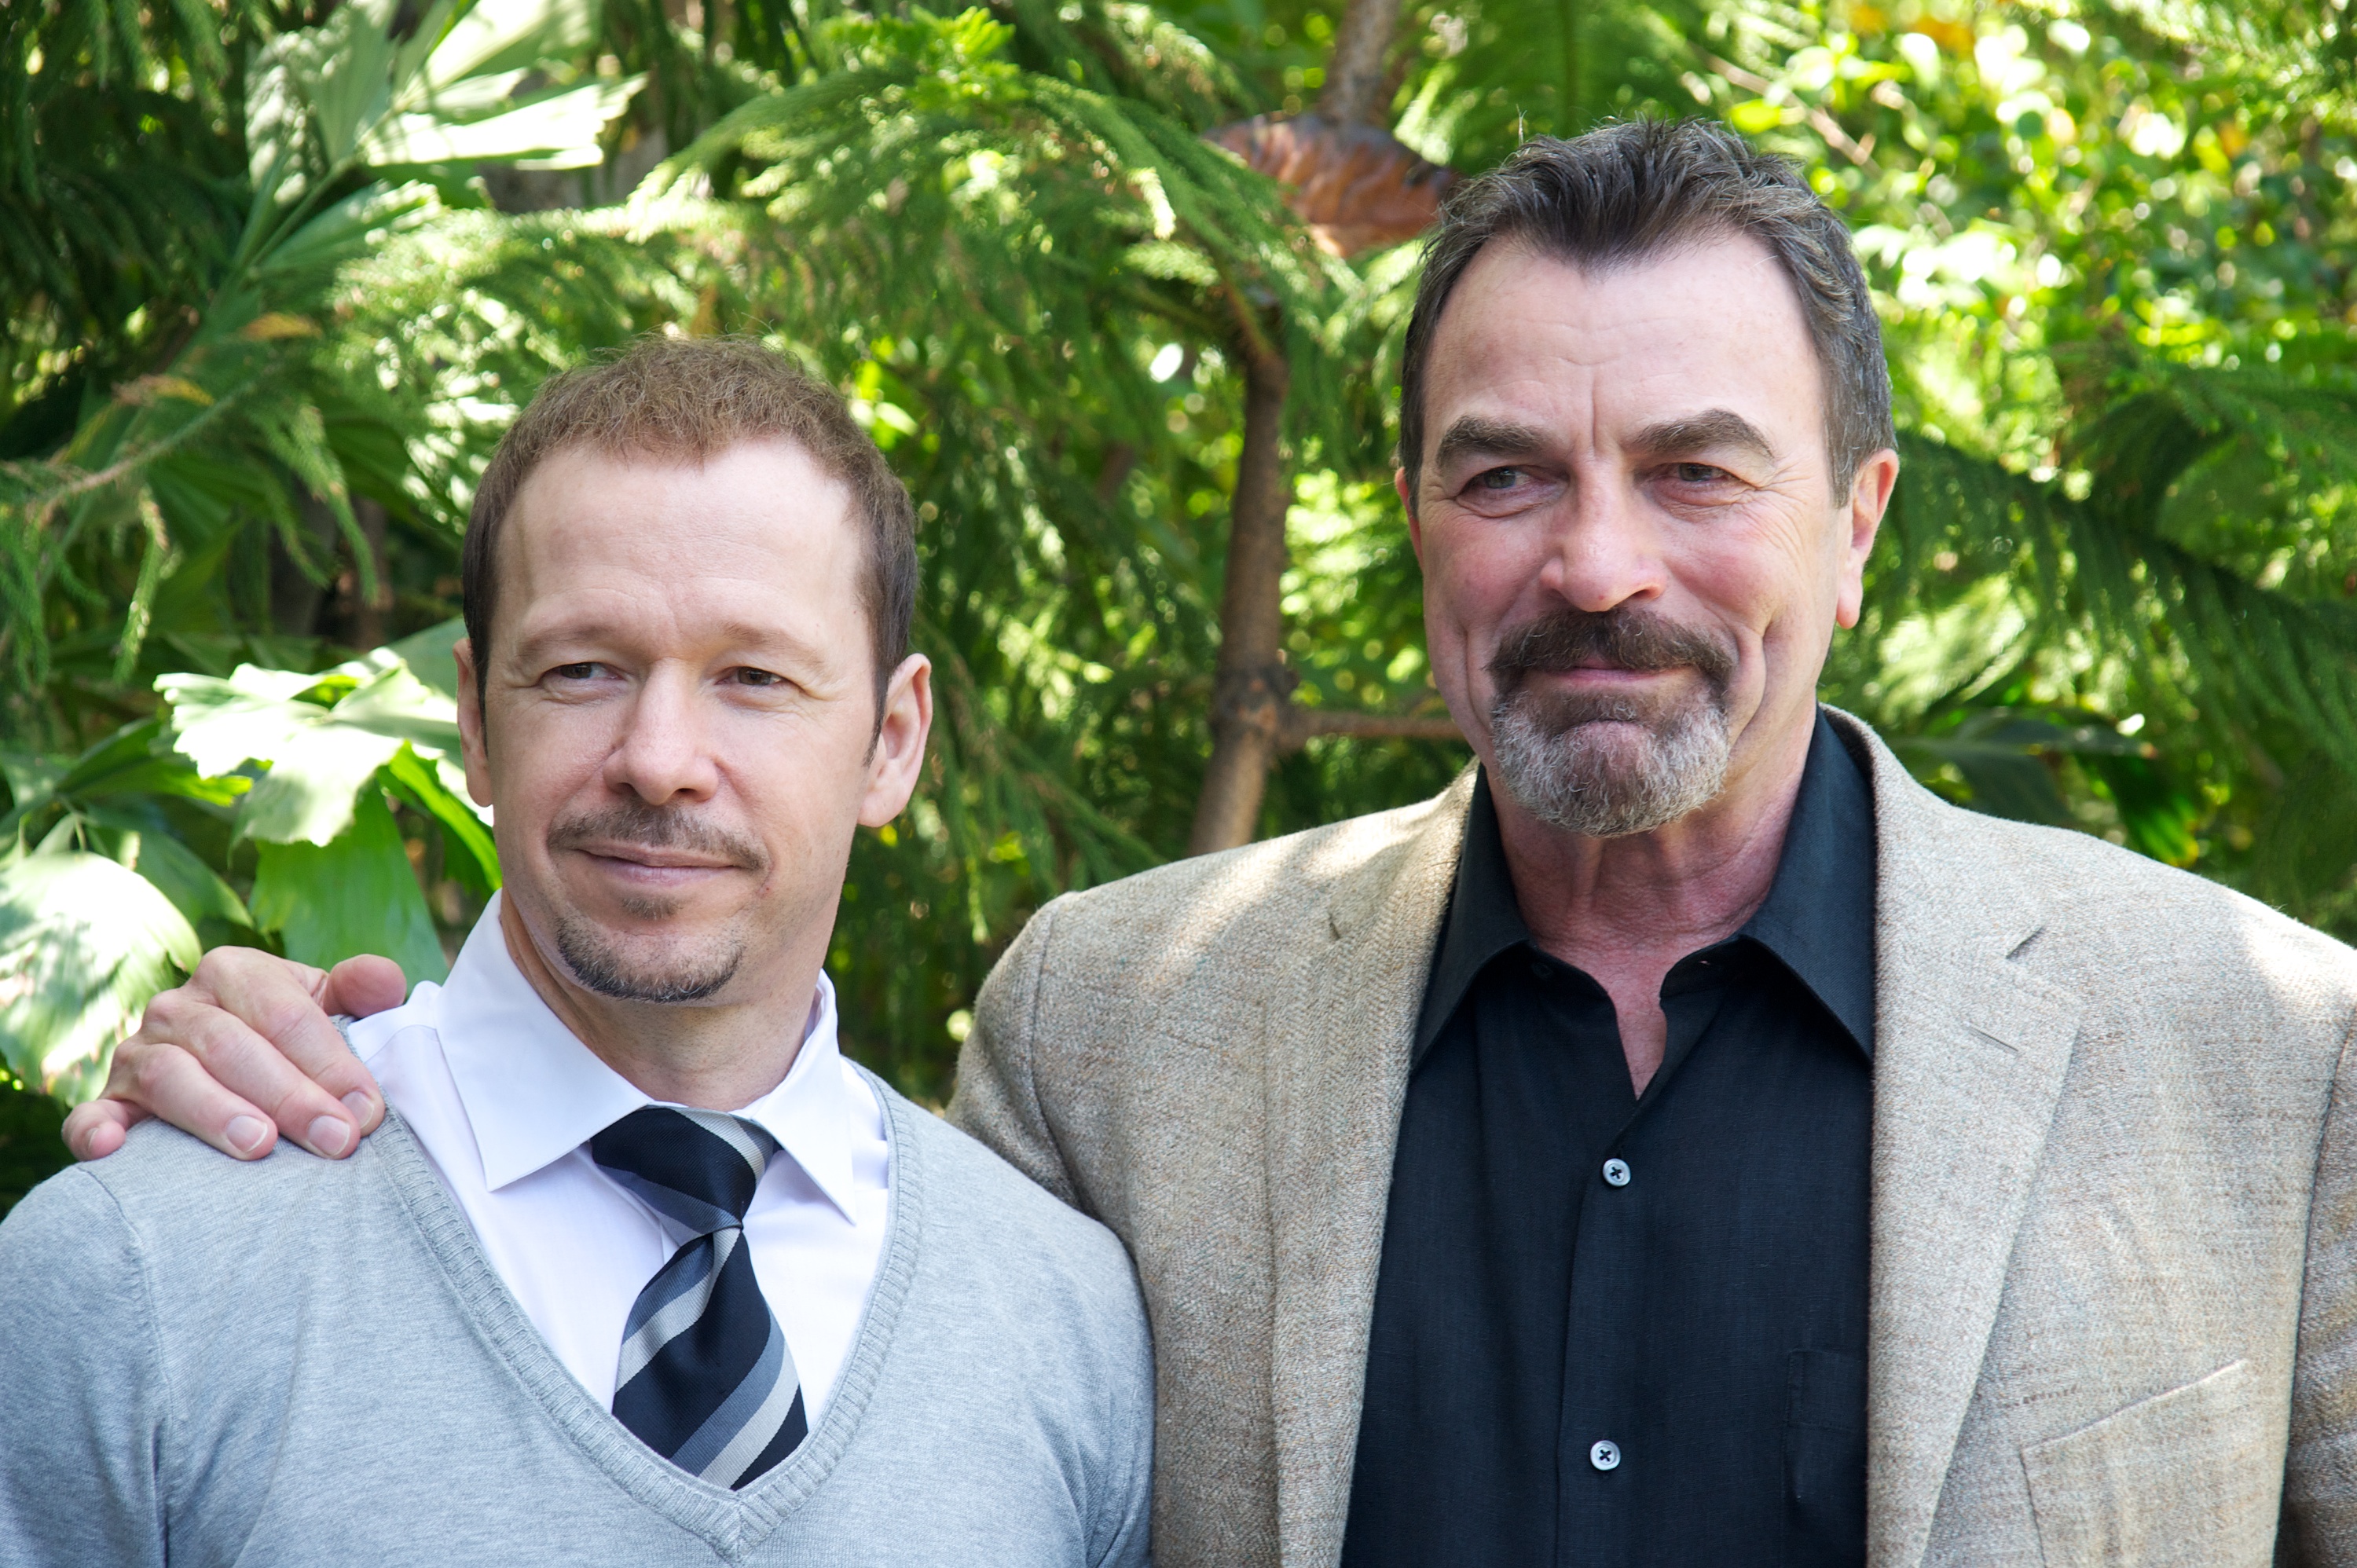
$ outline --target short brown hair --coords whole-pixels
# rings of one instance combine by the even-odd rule
[[[1477,255],[1496,240],[1521,242],[1545,255],[1599,268],[1641,263],[1684,244],[1725,236],[1749,235],[1769,249],[1796,290],[1823,376],[1828,458],[1839,490],[1873,453],[1894,444],[1889,377],[1876,310],[1846,229],[1787,161],[1750,146],[1737,133],[1714,122],[1640,120],[1609,124],[1569,141],[1540,136],[1525,143],[1498,166],[1452,191],[1430,238],[1403,356],[1400,455],[1413,497],[1423,458],[1425,377],[1433,338],[1448,297]]]
[[[797,447],[851,491],[854,513],[865,525],[866,559],[861,597],[870,629],[879,724],[886,684],[907,653],[917,585],[913,510],[907,490],[834,390],[756,340],[730,338],[673,338],[649,335],[616,357],[556,375],[546,382],[501,439],[477,488],[463,548],[462,593],[465,628],[475,650],[479,701],[483,691],[498,586],[497,545],[503,522],[525,480],[544,459],[562,450],[583,447],[606,454],[702,462],[744,441],[783,440]]]

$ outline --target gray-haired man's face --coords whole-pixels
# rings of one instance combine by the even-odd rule
[[[1878,455],[1852,483],[1834,484],[1827,466],[1820,371],[1795,293],[1765,247],[1731,237],[1618,269],[1592,273],[1512,243],[1486,249],[1456,286],[1432,341],[1426,384],[1426,449],[1415,493],[1404,493],[1425,575],[1427,636],[1437,683],[1494,778],[1534,816],[1570,832],[1607,836],[1650,831],[1705,805],[1765,758],[1792,757],[1794,734],[1813,721],[1815,683],[1835,627],[1857,622],[1864,563],[1897,470],[1894,455]]]

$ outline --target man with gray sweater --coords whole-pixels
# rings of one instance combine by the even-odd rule
[[[503,885],[449,975],[350,1031],[392,1112],[352,1159],[230,1162],[161,1123],[137,1128],[120,1157],[65,1172],[27,1197],[0,1232],[0,1563],[35,1564],[207,1563],[1131,1564],[1146,1562],[1153,1374],[1132,1268],[1114,1237],[841,1057],[824,960],[854,830],[897,816],[913,789],[931,714],[927,661],[905,652],[916,571],[908,498],[832,392],[749,344],[656,341],[546,388],[504,440],[479,489],[467,542],[459,716],[469,789],[495,811]]]

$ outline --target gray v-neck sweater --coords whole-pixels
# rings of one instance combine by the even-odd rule
[[[885,1107],[891,1146],[891,1213],[877,1276],[837,1390],[802,1448],[740,1494],[686,1475],[644,1447],[567,1374],[497,1276],[412,1135],[397,1117],[340,1164],[287,1151],[242,1165],[167,1127],[143,1124],[118,1155],[44,1182],[0,1226],[0,1564],[625,1564],[1127,1565],[1146,1563],[1153,1385],[1146,1327],[1130,1262],[1113,1235],[1040,1190],[980,1145],[871,1079]]]

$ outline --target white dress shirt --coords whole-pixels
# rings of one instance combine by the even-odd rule
[[[467,940],[446,984],[419,983],[405,1005],[354,1023],[350,1039],[468,1219],[490,1262],[558,1358],[599,1403],[610,1405],[624,1324],[635,1298],[686,1237],[597,1167],[585,1146],[593,1134],[651,1100],[603,1063],[558,1020],[511,961],[494,899]],[[848,1356],[878,1262],[888,1210],[888,1155],[882,1108],[870,1087],[839,1053],[834,993],[823,974],[797,1057],[779,1087],[733,1113],[761,1124],[782,1146],[758,1186],[743,1228],[757,1280],[781,1328],[802,1383],[807,1416],[814,1427]]]

